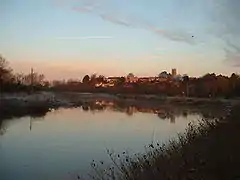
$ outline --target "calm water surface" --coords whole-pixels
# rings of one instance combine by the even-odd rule
[[[7,180],[47,180],[76,179],[76,173],[85,174],[90,171],[90,163],[93,159],[98,161],[99,160],[109,161],[108,157],[106,153],[106,149],[112,149],[117,152],[121,152],[127,150],[131,153],[142,152],[146,151],[144,147],[153,141],[158,142],[163,142],[174,136],[179,132],[183,132],[187,125],[192,120],[197,120],[203,116],[199,113],[191,113],[181,112],[177,114],[173,112],[169,113],[162,111],[147,109],[137,110],[133,106],[124,110],[120,109],[106,108],[101,110],[87,107],[82,108],[60,109],[48,112],[42,117],[37,118],[27,117],[18,118],[4,121],[0,137],[0,179]]]

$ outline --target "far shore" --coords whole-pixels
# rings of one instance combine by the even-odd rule
[[[203,103],[229,103],[234,104],[240,102],[240,98],[230,98],[228,99],[219,97],[213,98],[201,98],[195,97],[173,96],[163,96],[159,95],[135,94],[117,94],[95,93],[88,93],[66,92],[46,92],[38,92],[30,94],[26,93],[1,93],[0,98],[1,102],[11,101],[15,101],[16,103],[23,102],[26,104],[47,103],[53,104],[57,106],[70,106],[78,103],[79,102],[83,102],[95,100],[116,100],[137,101],[149,101],[161,103],[161,102],[168,103],[176,103],[193,105]],[[20,103],[19,105],[24,105]]]
[[[182,97],[166,97],[155,95],[139,95],[131,94],[133,95],[119,94],[113,95],[109,94],[85,93],[59,92],[36,92],[31,94],[25,93],[9,93],[1,94],[0,99],[0,120],[16,117],[28,116],[29,115],[35,117],[42,116],[52,109],[65,108],[79,107],[84,106],[97,106],[94,104],[98,101],[102,103],[109,103],[107,102],[118,104],[121,106],[129,107],[161,109],[184,109],[192,109],[192,111],[206,111],[206,109],[224,109],[225,106],[233,106],[240,103],[240,99],[208,98]]]

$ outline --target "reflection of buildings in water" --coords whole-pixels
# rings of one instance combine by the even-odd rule
[[[87,105],[82,105],[82,110],[85,111],[89,111],[89,106]]]
[[[162,119],[170,119],[172,115],[173,117],[174,115],[174,113],[162,110],[157,113],[159,118]]]
[[[159,118],[165,120],[165,119],[169,120],[170,118],[170,123],[175,123],[176,117],[174,113],[175,112],[167,111],[169,112],[165,111],[160,111],[162,112],[158,112],[157,114]]]
[[[94,112],[97,108],[93,106],[95,105],[91,104],[89,106],[89,110],[92,112]]]
[[[166,119],[167,118],[166,113],[160,112],[157,114],[160,119]]]
[[[131,105],[127,105],[126,103],[120,102],[108,101],[100,100],[96,100],[96,101],[91,104],[92,103],[87,104],[90,105],[90,109],[91,111],[98,110],[104,110],[106,109],[112,111],[125,112],[127,115],[132,116],[133,114],[138,112],[147,113],[157,114],[160,119],[170,119],[171,123],[175,123],[175,116],[174,111],[168,110],[161,108],[146,107],[142,107]],[[84,110],[86,111],[90,110],[88,109],[89,107],[86,106],[82,108],[86,109]]]
[[[93,109],[100,111],[103,111],[107,109],[111,109],[114,105],[114,102],[107,101],[101,100],[97,100],[91,104]]]
[[[150,107],[139,104],[130,104],[126,101],[116,100],[95,100],[95,101],[83,103],[82,107],[83,111],[89,111],[93,112],[98,111],[104,111],[106,110],[111,111],[124,112],[128,115],[131,116],[135,113],[139,112],[144,113],[149,113],[156,114],[159,118],[164,120],[165,119],[169,120],[171,123],[175,123],[177,117],[187,117],[189,113],[193,112],[191,111],[180,108],[176,108],[169,106],[154,107],[152,106]]]
[[[91,111],[93,113],[96,111],[102,111],[106,110],[109,106],[110,105],[104,102],[105,101],[101,101],[95,100],[97,101],[90,102],[86,102],[81,106],[83,111]]]
[[[129,106],[128,108],[127,106],[126,113],[127,115],[132,116],[134,112],[135,113],[138,112],[136,108],[133,106]]]
[[[113,106],[116,104],[114,102],[102,100],[97,100],[93,103],[96,105],[103,106]]]

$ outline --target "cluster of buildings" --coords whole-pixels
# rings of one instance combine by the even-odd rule
[[[135,74],[129,73],[126,77],[112,77],[104,78],[106,79],[102,82],[99,82],[95,84],[95,87],[112,87],[116,85],[120,81],[122,81],[122,78],[124,78],[124,83],[142,83],[140,84],[147,83],[156,83],[170,81],[182,81],[184,77],[178,74],[177,73],[177,69],[173,68],[171,73],[164,71],[157,75],[159,76],[151,77],[138,77],[133,75]]]
[[[98,76],[100,77],[95,76],[94,79],[96,80],[91,81],[91,78],[93,77],[89,77],[90,84],[96,87],[105,87],[105,88],[109,87],[113,87],[117,85],[122,85],[125,87],[132,86],[130,85],[135,83],[142,84],[157,84],[163,82],[175,82],[175,83],[183,81],[183,77],[186,75],[180,76],[182,75],[177,74],[177,69],[173,68],[175,69],[172,69],[171,73],[164,71],[160,73],[156,76],[148,77],[138,77],[136,76],[132,73],[130,73],[124,77],[110,77]],[[62,80],[64,81],[55,81],[49,82],[50,87],[51,86],[66,85],[79,85],[79,80],[70,80],[66,81]]]

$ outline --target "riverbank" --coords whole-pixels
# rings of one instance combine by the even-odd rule
[[[236,105],[231,109],[229,109],[230,114],[214,121],[209,121],[203,120],[198,125],[190,124],[185,133],[178,136],[178,138],[163,145],[153,143],[148,146],[147,153],[133,156],[124,152],[121,154],[115,154],[114,152],[108,151],[109,156],[113,163],[111,167],[107,169],[101,169],[102,167],[101,163],[97,164],[93,161],[92,166],[94,173],[93,178],[105,179],[144,180],[156,180],[160,179],[167,180],[187,180],[236,180],[240,178],[240,138],[240,105]]]
[[[155,95],[123,95],[119,94],[115,95],[105,94],[78,93],[64,93],[42,92],[32,94],[20,93],[1,94],[0,99],[0,119],[15,117],[19,117],[27,115],[36,116],[40,116],[46,114],[49,110],[58,108],[63,107],[67,108],[84,106],[85,107],[97,108],[99,106],[103,107],[112,103],[117,104],[118,107],[126,106],[130,107],[131,106],[138,108],[159,108],[166,107],[174,105],[179,105],[179,107],[190,106],[197,109],[202,108],[209,106],[223,108],[222,106],[232,106],[240,101],[239,99],[225,99],[217,98],[219,99],[197,98],[175,97],[163,97]]]
[[[180,103],[189,104],[214,103],[230,103],[235,104],[239,102],[240,102],[240,98],[234,98],[230,99],[222,98],[201,98],[193,97],[171,96],[172,97],[165,96],[153,95],[149,95],[141,94],[143,95],[133,94],[129,95],[123,94],[116,94],[92,93],[83,93],[55,92],[57,93],[51,92],[39,92],[31,94],[25,93],[2,93],[0,96],[0,100],[3,101],[8,101],[8,102],[16,100],[16,101],[21,102],[30,103],[34,104],[38,102],[40,103],[45,102],[50,102],[53,104],[65,106],[63,105],[70,105],[74,103],[87,101],[98,100],[119,100],[121,99],[131,101],[148,101],[170,103]]]
[[[96,177],[100,177],[99,179],[138,179],[142,180],[149,179],[209,179],[237,179],[240,171],[239,166],[240,159],[238,153],[240,152],[239,143],[239,131],[240,127],[239,122],[240,116],[239,112],[240,108],[236,106],[237,100],[228,100],[194,99],[190,101],[186,98],[182,99],[177,97],[171,97],[160,100],[149,96],[139,98],[125,98],[103,94],[89,94],[67,93],[59,93],[43,92],[30,95],[26,94],[1,94],[1,101],[0,108],[1,112],[5,117],[8,112],[9,118],[13,116],[32,115],[36,117],[41,116],[52,108],[67,107],[65,108],[73,107],[86,106],[89,111],[100,106],[105,106],[111,102],[118,102],[117,108],[120,106],[132,106],[139,108],[157,107],[162,109],[172,104],[177,105],[176,109],[184,108],[184,106],[190,106],[198,109],[201,107],[208,109],[209,104],[221,111],[223,110],[217,107],[222,103],[227,113],[216,121],[202,121],[199,126],[190,125],[185,134],[180,136],[178,140],[172,141],[163,146],[156,143],[150,144],[147,148],[147,154],[135,155],[131,156],[125,152],[120,155],[108,150],[109,155],[115,164],[110,170],[104,171],[97,169],[101,167],[101,163],[96,166],[95,162],[91,165],[97,174]],[[213,114],[213,117],[218,117]]]

